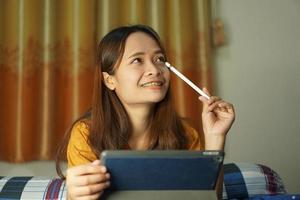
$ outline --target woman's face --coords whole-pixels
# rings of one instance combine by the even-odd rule
[[[115,71],[115,75],[110,75],[110,83],[108,84],[110,89],[114,89],[122,103],[126,106],[131,106],[145,104],[149,104],[151,105],[160,101],[164,98],[169,87],[170,73],[168,69],[164,66],[165,57],[156,41],[148,35],[142,32],[134,32],[127,39],[125,45],[124,53],[119,65]],[[103,75],[107,82],[108,76]]]

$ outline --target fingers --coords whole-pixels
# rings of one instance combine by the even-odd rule
[[[223,100],[219,97],[215,96],[211,96],[208,90],[204,86],[203,90],[210,98],[208,99],[203,96],[200,96],[199,99],[203,104],[203,111],[206,112],[213,112],[211,111],[218,112],[223,112],[234,113],[234,110],[233,105]]]
[[[101,195],[104,189],[110,186],[110,175],[107,171],[106,167],[102,166],[100,161],[97,160],[91,163],[70,168],[67,171],[66,183],[68,188],[68,196],[72,199],[98,199]]]
[[[208,109],[207,107],[208,112],[216,111],[217,112],[223,112],[234,113],[233,106],[233,105],[227,102],[226,102],[220,98],[219,97],[212,99],[211,103],[209,100]]]
[[[104,182],[108,181],[110,177],[111,176],[107,173],[97,173],[99,174],[95,174],[80,176],[73,181],[72,184],[72,185],[77,186],[83,186],[93,184]]]
[[[223,101],[224,102],[220,102],[218,105],[218,110],[223,111],[221,112],[225,112],[234,113],[234,109],[233,105],[227,102]]]
[[[101,165],[101,161],[100,160],[96,160],[92,162],[92,165]]]
[[[219,98],[218,97],[218,101],[217,99],[216,101],[209,104],[208,105],[208,111],[211,112],[216,109],[220,110],[221,112],[221,108],[222,109],[224,108],[219,107],[220,104],[225,103],[224,101]]]
[[[202,87],[204,88],[202,89],[204,93],[205,93],[209,96],[211,96],[211,95],[207,88],[206,87]]]
[[[79,187],[75,189],[68,190],[69,193],[72,193],[72,196],[81,197],[86,197],[84,198],[89,199],[88,196],[93,197],[99,197],[101,192],[108,187],[109,187],[110,183],[108,182],[104,182],[106,183],[100,183],[92,185],[82,186],[84,187]]]
[[[76,176],[87,174],[106,173],[106,168],[103,166],[99,164],[97,165],[95,164],[99,163],[99,161],[91,164],[82,165],[70,168],[67,172],[67,176],[68,176],[68,172],[73,175]]]
[[[200,95],[199,100],[201,100],[203,104],[203,111],[207,112],[211,112],[214,108],[218,106],[218,103],[220,103],[224,101],[219,97],[214,96],[210,96],[210,99],[206,99],[205,97],[201,96]]]
[[[207,98],[203,96],[199,96],[199,100],[201,100],[204,104],[208,99]],[[201,90],[209,96],[211,96],[207,88],[205,87]]]
[[[98,183],[107,181],[110,177],[110,176],[107,172],[107,168],[101,165],[95,165],[100,163],[97,161],[91,164],[81,165],[67,169],[67,180],[69,180],[70,184],[74,185],[75,186],[80,186]]]

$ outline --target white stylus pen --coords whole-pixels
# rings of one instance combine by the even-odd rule
[[[196,92],[205,97],[208,99],[209,99],[211,98],[198,87],[186,77],[175,68],[173,66],[172,67],[170,63],[166,62],[165,63],[166,67],[167,67],[179,77],[195,90]]]

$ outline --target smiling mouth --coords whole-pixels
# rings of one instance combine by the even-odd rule
[[[148,82],[141,85],[141,87],[149,87],[158,86],[162,86],[163,84],[163,82],[159,81],[151,81],[153,82]]]

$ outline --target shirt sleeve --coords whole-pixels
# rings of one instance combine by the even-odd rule
[[[89,132],[88,125],[84,122],[80,122],[75,123],[71,131],[71,134],[67,149],[67,155],[68,167],[70,167],[88,163],[92,162],[97,159],[98,159],[97,155],[95,154],[89,144],[88,139]]]
[[[204,150],[203,147],[203,145],[201,143],[200,134],[191,126],[186,122],[183,122],[184,128],[185,128],[188,140],[188,144],[187,147],[188,150]]]

